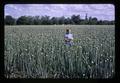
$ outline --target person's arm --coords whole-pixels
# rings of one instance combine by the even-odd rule
[[[65,42],[68,42],[70,40],[66,37],[64,38]]]

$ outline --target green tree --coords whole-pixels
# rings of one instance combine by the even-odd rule
[[[59,24],[64,24],[65,20],[65,17],[63,16],[58,19],[59,20]]]
[[[26,20],[27,25],[33,25],[34,23],[34,18],[32,16],[28,16],[27,15]]]
[[[58,25],[59,23],[59,18],[55,17],[52,17],[51,20],[51,24],[55,24]]]
[[[8,15],[5,17],[5,24],[8,25],[14,25],[15,24],[15,20],[12,16]]]
[[[26,16],[22,16],[18,18],[16,23],[18,24],[16,25],[27,25],[27,17]]]
[[[71,20],[76,24],[80,24],[80,15],[72,15]]]
[[[34,16],[33,19],[33,24],[36,25],[40,25],[41,23],[40,17],[38,16]]]
[[[96,25],[98,20],[97,19],[95,16],[93,19],[92,17],[92,24]]]

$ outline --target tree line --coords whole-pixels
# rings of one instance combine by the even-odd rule
[[[9,15],[5,16],[4,20],[4,24],[7,25],[60,25],[65,24],[65,25],[69,24],[74,25],[114,25],[114,20],[110,21],[106,20],[99,20],[95,17],[90,17],[88,18],[86,13],[85,19],[83,19],[79,16],[81,15],[73,15],[70,17],[65,18],[64,16],[60,17],[53,17],[49,18],[51,17],[46,15],[44,16],[22,16],[16,19]]]

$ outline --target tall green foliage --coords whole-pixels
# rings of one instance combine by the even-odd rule
[[[56,25],[46,26],[42,25],[40,26],[5,26],[5,48],[4,52],[5,54],[4,58],[5,68],[5,76],[9,78],[110,78],[114,77],[115,71],[115,26],[106,26],[102,25],[102,26],[97,25],[91,26],[93,25],[86,26],[88,25],[76,25],[70,26],[68,25],[64,26]],[[65,27],[70,27],[72,32],[74,35],[74,45],[70,47],[65,45],[64,43],[64,39]]]

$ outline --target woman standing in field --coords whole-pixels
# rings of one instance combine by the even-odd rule
[[[72,34],[70,29],[66,29],[65,40],[65,44],[70,46],[73,45],[73,34]]]

